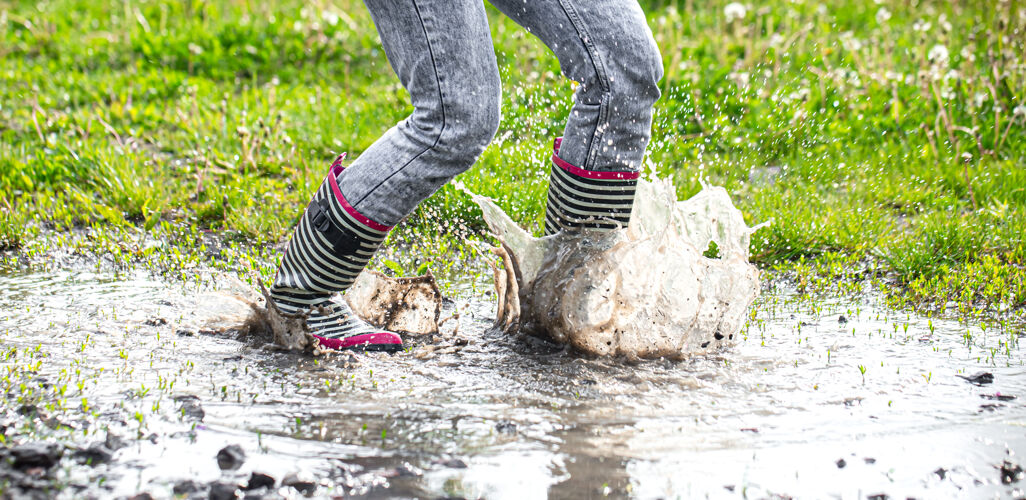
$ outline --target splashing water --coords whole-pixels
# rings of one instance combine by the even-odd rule
[[[222,291],[204,293],[192,315],[190,328],[198,332],[217,334],[235,334],[259,339],[285,350],[310,352],[314,354],[323,353],[306,323],[308,313],[286,314],[275,306],[262,282],[257,290],[229,276],[225,276],[228,287]],[[441,293],[430,271],[424,276],[393,278],[371,270],[365,270],[343,297],[357,315],[375,327],[415,335],[435,334],[439,332],[439,317],[442,305]]]
[[[759,291],[758,270],[748,262],[749,238],[760,226],[748,227],[722,187],[707,186],[697,195],[685,201],[677,201],[672,184],[664,179],[641,179],[629,226],[613,232],[560,233],[546,238],[534,238],[518,226],[492,200],[465,190],[483,210],[485,221],[504,247],[495,251],[502,257],[507,272],[496,272],[496,288],[500,298],[497,322],[505,329],[547,333],[555,341],[570,344],[587,353],[646,358],[666,357],[681,358],[730,344],[741,329],[746,313]],[[702,255],[706,248],[717,248],[719,258]]]
[[[665,357],[678,359],[732,345],[759,290],[758,271],[749,262],[749,236],[761,226],[748,227],[723,188],[709,186],[687,201],[677,201],[673,185],[665,179],[640,180],[629,226],[613,232],[560,233],[546,238],[534,238],[521,228],[490,200],[456,184],[482,208],[485,221],[503,245],[495,250],[502,260],[504,270],[495,269],[495,286],[499,296],[496,324],[506,331],[543,332],[558,343],[570,344],[589,354],[649,358]],[[345,297],[355,311],[373,325],[392,330],[421,334],[438,332],[440,294],[432,276],[393,279],[375,272],[365,272]],[[236,321],[249,330],[271,333],[273,343],[290,350],[318,350],[302,319],[279,314],[274,307],[261,307],[253,297],[260,295],[249,289],[238,298],[251,307],[242,309]],[[214,314],[215,323],[224,321],[220,314]],[[716,256],[701,249],[715,249]]]

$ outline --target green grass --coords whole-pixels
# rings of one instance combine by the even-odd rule
[[[698,192],[702,180],[727,187],[750,223],[775,220],[752,240],[752,253],[759,265],[801,278],[807,270],[831,280],[836,262],[857,263],[894,286],[897,300],[920,307],[943,306],[952,300],[971,310],[998,311],[1026,307],[1026,271],[1022,239],[1026,210],[1026,7],[1018,2],[767,1],[734,23],[725,20],[724,1],[702,2],[643,1],[667,68],[650,146],[651,165],[661,175],[673,177],[682,198]],[[142,228],[164,238],[176,232],[211,231],[273,260],[273,245],[282,241],[337,151],[357,155],[411,109],[390,69],[365,8],[356,1],[129,0],[114,2],[0,0],[0,249],[19,247],[44,234],[38,230],[95,227],[122,236]],[[560,131],[570,106],[571,83],[559,77],[557,61],[532,36],[491,10],[493,36],[504,85],[503,119],[498,136],[474,168],[460,178],[470,189],[495,198],[520,222],[537,230],[542,219],[549,142]],[[416,211],[394,237],[412,270],[428,262],[451,262],[443,255],[458,250],[460,237],[482,230],[479,214],[464,195],[448,185]],[[268,274],[267,260],[255,265]]]
[[[20,248],[25,235],[24,218],[24,214],[16,212],[10,207],[5,207],[4,211],[0,214],[0,251]]]

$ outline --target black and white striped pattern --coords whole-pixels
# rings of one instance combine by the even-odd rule
[[[333,192],[334,176],[329,174],[311,201],[294,232],[270,290],[271,297],[282,311],[291,314],[312,311],[307,323],[313,333],[326,338],[340,338],[377,331],[358,318],[341,297],[332,297],[351,286],[387,235],[387,230],[374,229],[360,222],[343,207]]]
[[[609,172],[593,172],[570,166],[556,156],[552,156],[554,163],[550,177],[545,222],[545,235],[551,235],[563,229],[574,229],[585,228],[606,231],[626,226],[629,222],[635,194],[638,174],[634,172],[615,173]]]
[[[376,328],[359,318],[341,295],[335,294],[311,313],[307,320],[307,325],[313,333],[321,337],[339,339],[365,334],[378,333],[382,332],[381,328]]]

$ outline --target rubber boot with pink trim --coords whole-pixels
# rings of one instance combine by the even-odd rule
[[[390,351],[398,351],[403,347],[401,338],[398,334],[373,327],[358,317],[341,296],[354,282],[387,235],[391,227],[373,221],[361,214],[350,205],[342,194],[337,183],[337,176],[343,171],[344,153],[336,159],[295,229],[269,292],[271,298],[280,310],[290,314],[307,313],[307,326],[322,347],[336,349]]]
[[[607,231],[626,226],[629,222],[634,199],[639,172],[620,172],[587,170],[570,164],[559,157],[561,139],[557,138],[554,144],[553,165],[550,177],[545,222],[545,235],[551,235],[563,230],[579,230],[584,229]]]

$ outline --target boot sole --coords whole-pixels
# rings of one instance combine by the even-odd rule
[[[395,353],[403,350],[403,346],[400,344],[378,344],[376,345],[361,345],[345,347],[336,349],[340,351],[361,352],[380,352]]]

